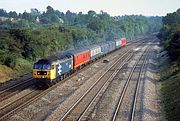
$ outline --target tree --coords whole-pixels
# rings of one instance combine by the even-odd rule
[[[27,20],[21,19],[23,20],[19,20],[18,23],[18,27],[23,28],[29,28],[30,27],[29,24],[28,20]]]
[[[167,48],[169,52],[171,59],[174,61],[178,60],[180,63],[180,55],[179,57],[180,53],[180,25],[176,25],[176,27],[173,27],[173,29],[171,31],[170,39],[168,48]]]
[[[46,13],[49,14],[54,14],[54,10],[51,6],[47,6],[47,10]]]
[[[3,17],[8,17],[8,16],[7,12],[3,9],[0,9],[0,16]]]
[[[7,14],[9,14],[9,17],[16,18],[19,16],[17,14],[14,10],[13,12],[11,11]]]
[[[90,21],[87,26],[87,28],[89,28],[97,32],[97,33],[103,30],[104,26],[102,21],[98,19],[96,19],[91,21]]]
[[[76,14],[71,12],[68,10],[65,15],[65,23],[68,25],[73,25],[74,23],[75,17],[76,19]]]
[[[24,19],[30,22],[35,22],[35,16],[32,15],[32,14],[25,12],[22,14],[22,19]]]
[[[14,68],[16,64],[16,57],[14,55],[10,54],[11,55],[8,55],[5,57],[4,64],[5,65],[9,67]]]
[[[177,61],[177,62],[180,66],[180,55],[179,57],[180,53],[180,9],[179,9],[175,12],[167,14],[164,18],[163,16],[163,26],[158,36],[160,40],[161,39],[163,41],[164,45],[168,52],[170,57],[173,61]]]
[[[88,12],[88,16],[93,17],[97,16],[96,15],[96,12],[91,10],[89,11]]]
[[[41,13],[39,13],[41,12],[37,10],[39,9],[33,8],[35,9],[32,8],[30,13],[31,15],[37,17],[35,16],[40,16]]]

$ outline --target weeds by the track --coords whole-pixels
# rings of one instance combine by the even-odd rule
[[[166,119],[169,121],[180,121],[180,68],[175,65],[172,66],[168,68],[163,72],[162,72],[161,76],[162,86],[161,90],[163,98],[165,113]]]

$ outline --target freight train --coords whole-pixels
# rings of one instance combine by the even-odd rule
[[[119,48],[126,45],[126,38],[122,38],[113,41],[109,41],[101,44],[93,45],[88,47],[70,50],[65,51],[56,53],[56,54],[41,59],[34,63],[33,70],[33,78],[35,78],[35,84],[38,86],[48,86],[48,87],[54,84],[70,75],[75,71],[81,68],[90,62],[91,62]]]

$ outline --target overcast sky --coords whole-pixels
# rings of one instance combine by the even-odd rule
[[[56,10],[58,10],[62,12],[66,12],[68,9],[69,11],[78,13],[79,12],[87,13],[89,10],[93,10],[97,12],[98,13],[102,10],[108,13],[113,16],[122,15],[128,15],[135,14],[140,15],[140,14],[148,16],[156,16],[156,15],[160,16],[164,16],[168,13],[170,13],[176,11],[179,7],[180,9],[180,0],[0,0],[0,8],[4,8],[7,12],[12,11],[21,12],[21,13],[25,11],[29,12],[31,8],[36,8],[40,11],[46,11],[46,7],[49,5],[55,9]]]

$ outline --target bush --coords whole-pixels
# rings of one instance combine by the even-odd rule
[[[165,114],[167,121],[179,121],[180,119],[180,97],[179,99],[180,95],[180,80],[179,82],[180,78],[180,71],[179,67],[178,67],[174,65],[173,66],[165,70],[165,72],[164,72],[162,77],[161,75],[161,80],[163,80],[161,90],[163,98],[165,113]]]
[[[9,55],[7,55],[4,60],[4,65],[5,65],[11,68],[14,68],[16,64],[16,60],[15,56]]]
[[[0,50],[0,64],[3,64],[4,63],[5,53],[3,50]]]

